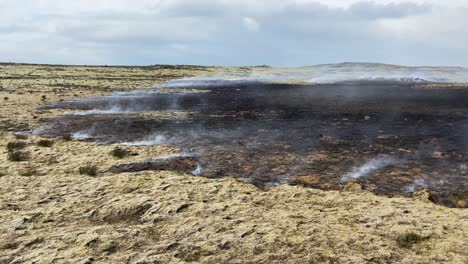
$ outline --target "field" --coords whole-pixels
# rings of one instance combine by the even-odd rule
[[[247,71],[251,70],[187,66],[109,67],[4,64],[0,66],[0,201],[0,263],[272,263],[468,263],[468,210],[444,207],[428,201],[430,194],[423,189],[408,197],[396,197],[377,196],[353,182],[338,190],[326,191],[298,186],[283,185],[266,190],[232,177],[213,179],[192,176],[185,172],[149,171],[113,173],[108,168],[175,153],[177,149],[171,145],[151,146],[123,146],[118,150],[113,146],[78,140],[63,135],[46,139],[33,135],[13,134],[38,128],[46,121],[60,117],[67,109],[37,107],[67,100],[107,95],[113,92],[146,89],[171,79],[211,74],[220,70]]]

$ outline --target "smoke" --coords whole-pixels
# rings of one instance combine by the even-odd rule
[[[85,140],[93,138],[92,133],[91,135],[90,131],[80,131],[78,132],[74,133],[70,136],[74,139],[79,140]]]
[[[198,154],[192,152],[188,152],[184,151],[185,152],[176,153],[162,156],[150,159],[145,160],[145,162],[159,162],[172,159],[179,158],[187,158],[194,157]],[[200,168],[202,170],[201,166],[199,164]],[[197,169],[193,171],[195,171],[199,168],[197,166]]]
[[[418,190],[425,189],[429,187],[424,179],[415,179],[412,184],[407,185],[403,187],[403,191],[408,193],[412,193]]]
[[[373,159],[367,162],[363,165],[350,173],[343,175],[340,180],[340,183],[345,183],[354,179],[357,179],[361,178],[366,177],[375,171],[394,164],[398,163],[398,160],[392,157],[385,155],[382,156],[374,159]]]
[[[400,193],[411,192],[425,186],[424,180],[414,180],[424,174],[433,191],[441,185],[437,180],[444,179],[447,190],[455,189],[455,184],[464,178],[458,173],[467,169],[445,169],[464,161],[464,155],[467,145],[468,123],[466,116],[467,91],[463,89],[422,89],[417,86],[394,82],[370,84],[344,83],[333,85],[300,85],[257,83],[250,85],[217,86],[174,89],[161,87],[155,92],[138,91],[64,104],[64,109],[74,109],[89,114],[138,111],[152,111],[146,115],[124,114],[120,116],[68,116],[47,121],[45,135],[49,137],[74,134],[74,138],[85,139],[92,138],[98,142],[131,146],[149,146],[168,145],[197,149],[197,157],[190,158],[193,151],[183,150],[178,154],[149,159],[147,166],[167,166],[198,176],[216,177],[231,176],[244,179],[258,186],[269,187],[289,183],[289,175],[314,175],[331,174],[339,177],[319,177],[317,185],[326,187],[356,179],[368,177],[363,184],[376,184],[379,192]],[[263,69],[263,73],[246,74],[245,82],[270,79],[278,80],[284,77],[311,78],[311,71],[303,75],[289,71],[268,74],[272,70]],[[405,176],[395,180],[395,174],[386,173],[393,164],[400,164],[412,163],[408,167],[420,168],[408,182]],[[327,74],[336,81],[340,76],[352,76],[360,71],[347,73],[338,67]],[[363,162],[358,164],[359,168],[343,168],[342,164],[359,159]],[[203,83],[206,78],[182,79],[182,84],[192,85],[197,81]],[[350,156],[337,160],[334,155],[346,155],[346,153],[360,153],[361,157]],[[221,84],[241,82],[238,73],[235,79],[220,80]],[[383,150],[391,156],[379,155]],[[303,178],[311,183],[315,178]],[[414,71],[415,76],[423,74]],[[218,82],[212,79],[208,82]]]
[[[76,132],[71,135],[72,138],[78,140],[84,140],[93,139],[96,134],[96,130],[99,124],[95,123],[87,130],[83,130]]]
[[[65,101],[54,104],[41,107],[41,109],[72,109],[76,112],[68,112],[67,115],[78,116],[101,115],[111,115],[134,114],[146,112],[177,111],[184,111],[188,110],[195,111],[199,110],[205,102],[204,91],[192,91],[188,92],[184,91],[176,91],[169,89],[161,89],[157,92],[149,91],[143,91],[136,93],[128,93],[115,94],[111,96],[105,96],[97,98],[88,98],[72,101]]]
[[[231,76],[229,74],[225,75],[221,75],[216,77],[199,77],[183,78],[169,81],[165,83],[164,87],[176,88],[180,88],[196,86],[202,86],[206,87],[213,86],[228,86],[242,84],[264,82],[269,82],[273,81],[267,78],[263,78],[259,76],[258,78],[252,76],[236,77]]]
[[[132,90],[134,91],[117,92],[113,92],[110,97],[143,97],[150,93],[154,93],[157,91],[151,90]]]
[[[285,174],[278,175],[278,177],[274,180],[266,184],[266,187],[274,187],[286,184],[290,183],[289,182],[289,178],[290,174],[289,173],[285,173]]]
[[[47,129],[44,127],[37,127],[39,128],[34,128],[31,130],[31,134],[34,135],[40,135]]]
[[[201,176],[204,170],[202,166],[199,164],[198,164],[195,170],[194,170],[190,173],[195,176]]]
[[[455,67],[409,67],[393,65],[366,63],[342,63],[340,64],[317,65],[308,67],[296,68],[248,68],[242,71],[234,70],[222,72],[211,76],[185,78],[169,81],[165,83],[164,87],[172,87],[176,88],[198,86],[223,86],[240,84],[257,83],[291,82],[310,83],[331,83],[350,82],[373,81],[414,82],[453,82],[458,83],[468,82],[468,69]]]
[[[119,143],[119,145],[130,146],[155,146],[167,144],[170,144],[171,140],[166,137],[167,136],[161,135],[152,135],[140,141],[126,142]]]
[[[111,108],[106,110],[96,109],[91,110],[87,111],[74,112],[65,114],[70,115],[83,116],[90,115],[110,115],[125,114],[129,114],[134,113],[134,111],[126,110],[125,110],[118,106],[112,106]]]
[[[33,130],[25,131],[20,131],[13,133],[14,136],[19,137],[26,137],[32,134],[36,133],[38,132],[34,132],[34,128]]]

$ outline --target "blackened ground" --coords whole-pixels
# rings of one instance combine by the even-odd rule
[[[155,169],[187,168],[192,174],[196,166],[200,175],[214,178],[228,176],[242,178],[260,187],[266,187],[282,183],[298,184],[325,189],[339,189],[342,176],[353,171],[373,158],[384,155],[396,160],[393,164],[371,171],[359,179],[364,187],[378,194],[393,195],[407,195],[419,188],[429,188],[434,202],[449,206],[466,206],[468,197],[468,89],[424,88],[408,83],[362,84],[311,85],[252,84],[216,87],[190,87],[190,89],[166,90],[161,88],[160,92],[105,97],[79,101],[64,102],[42,107],[43,109],[56,108],[83,110],[102,110],[117,109],[121,114],[107,115],[69,115],[43,120],[44,128],[40,133],[44,136],[53,137],[85,132],[98,142],[107,143],[134,142],[159,137],[164,143],[176,145],[192,152],[197,165],[192,158],[180,159],[175,158],[176,166],[171,166],[166,159],[164,165],[137,164],[111,169],[116,172]],[[187,118],[143,118],[134,112],[175,111],[190,112]]]

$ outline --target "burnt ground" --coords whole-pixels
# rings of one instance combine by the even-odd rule
[[[422,88],[417,85],[408,83],[373,83],[322,85],[251,84],[230,86],[192,87],[188,89],[161,89],[152,93],[128,94],[74,101],[67,101],[42,107],[43,110],[58,108],[81,111],[118,109],[117,114],[68,115],[42,120],[43,128],[39,131],[40,136],[57,137],[86,131],[94,141],[109,144],[147,140],[159,136],[158,144],[167,144],[179,146],[183,155],[173,158],[166,158],[109,168],[114,173],[147,170],[172,170],[186,172],[211,178],[228,177],[241,178],[263,188],[285,183],[308,186],[323,189],[340,189],[344,176],[376,158],[394,160],[384,166],[374,167],[357,179],[365,189],[388,196],[409,195],[415,190],[423,188],[430,190],[432,202],[448,206],[466,207],[468,196],[468,89],[446,88]],[[135,113],[151,111],[174,112],[188,112],[185,118],[151,117],[143,116]]]

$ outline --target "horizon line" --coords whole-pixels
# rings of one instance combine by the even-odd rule
[[[405,65],[389,63],[377,62],[369,62],[357,61],[355,62],[347,61],[332,63],[324,63],[307,65],[299,66],[282,66],[260,65],[214,65],[192,64],[150,64],[144,65],[130,64],[126,65],[122,64],[74,64],[52,63],[40,63],[18,62],[4,62],[0,61],[0,66],[16,65],[23,66],[45,66],[68,67],[112,67],[116,68],[135,67],[162,67],[160,66],[169,67],[200,67],[209,68],[224,67],[241,68],[245,67],[250,68],[302,68],[322,66],[327,66],[345,64],[349,64],[362,65],[366,64],[371,65],[379,65],[399,67],[410,68],[451,68],[468,69],[468,67],[453,65],[454,66],[440,65]]]

